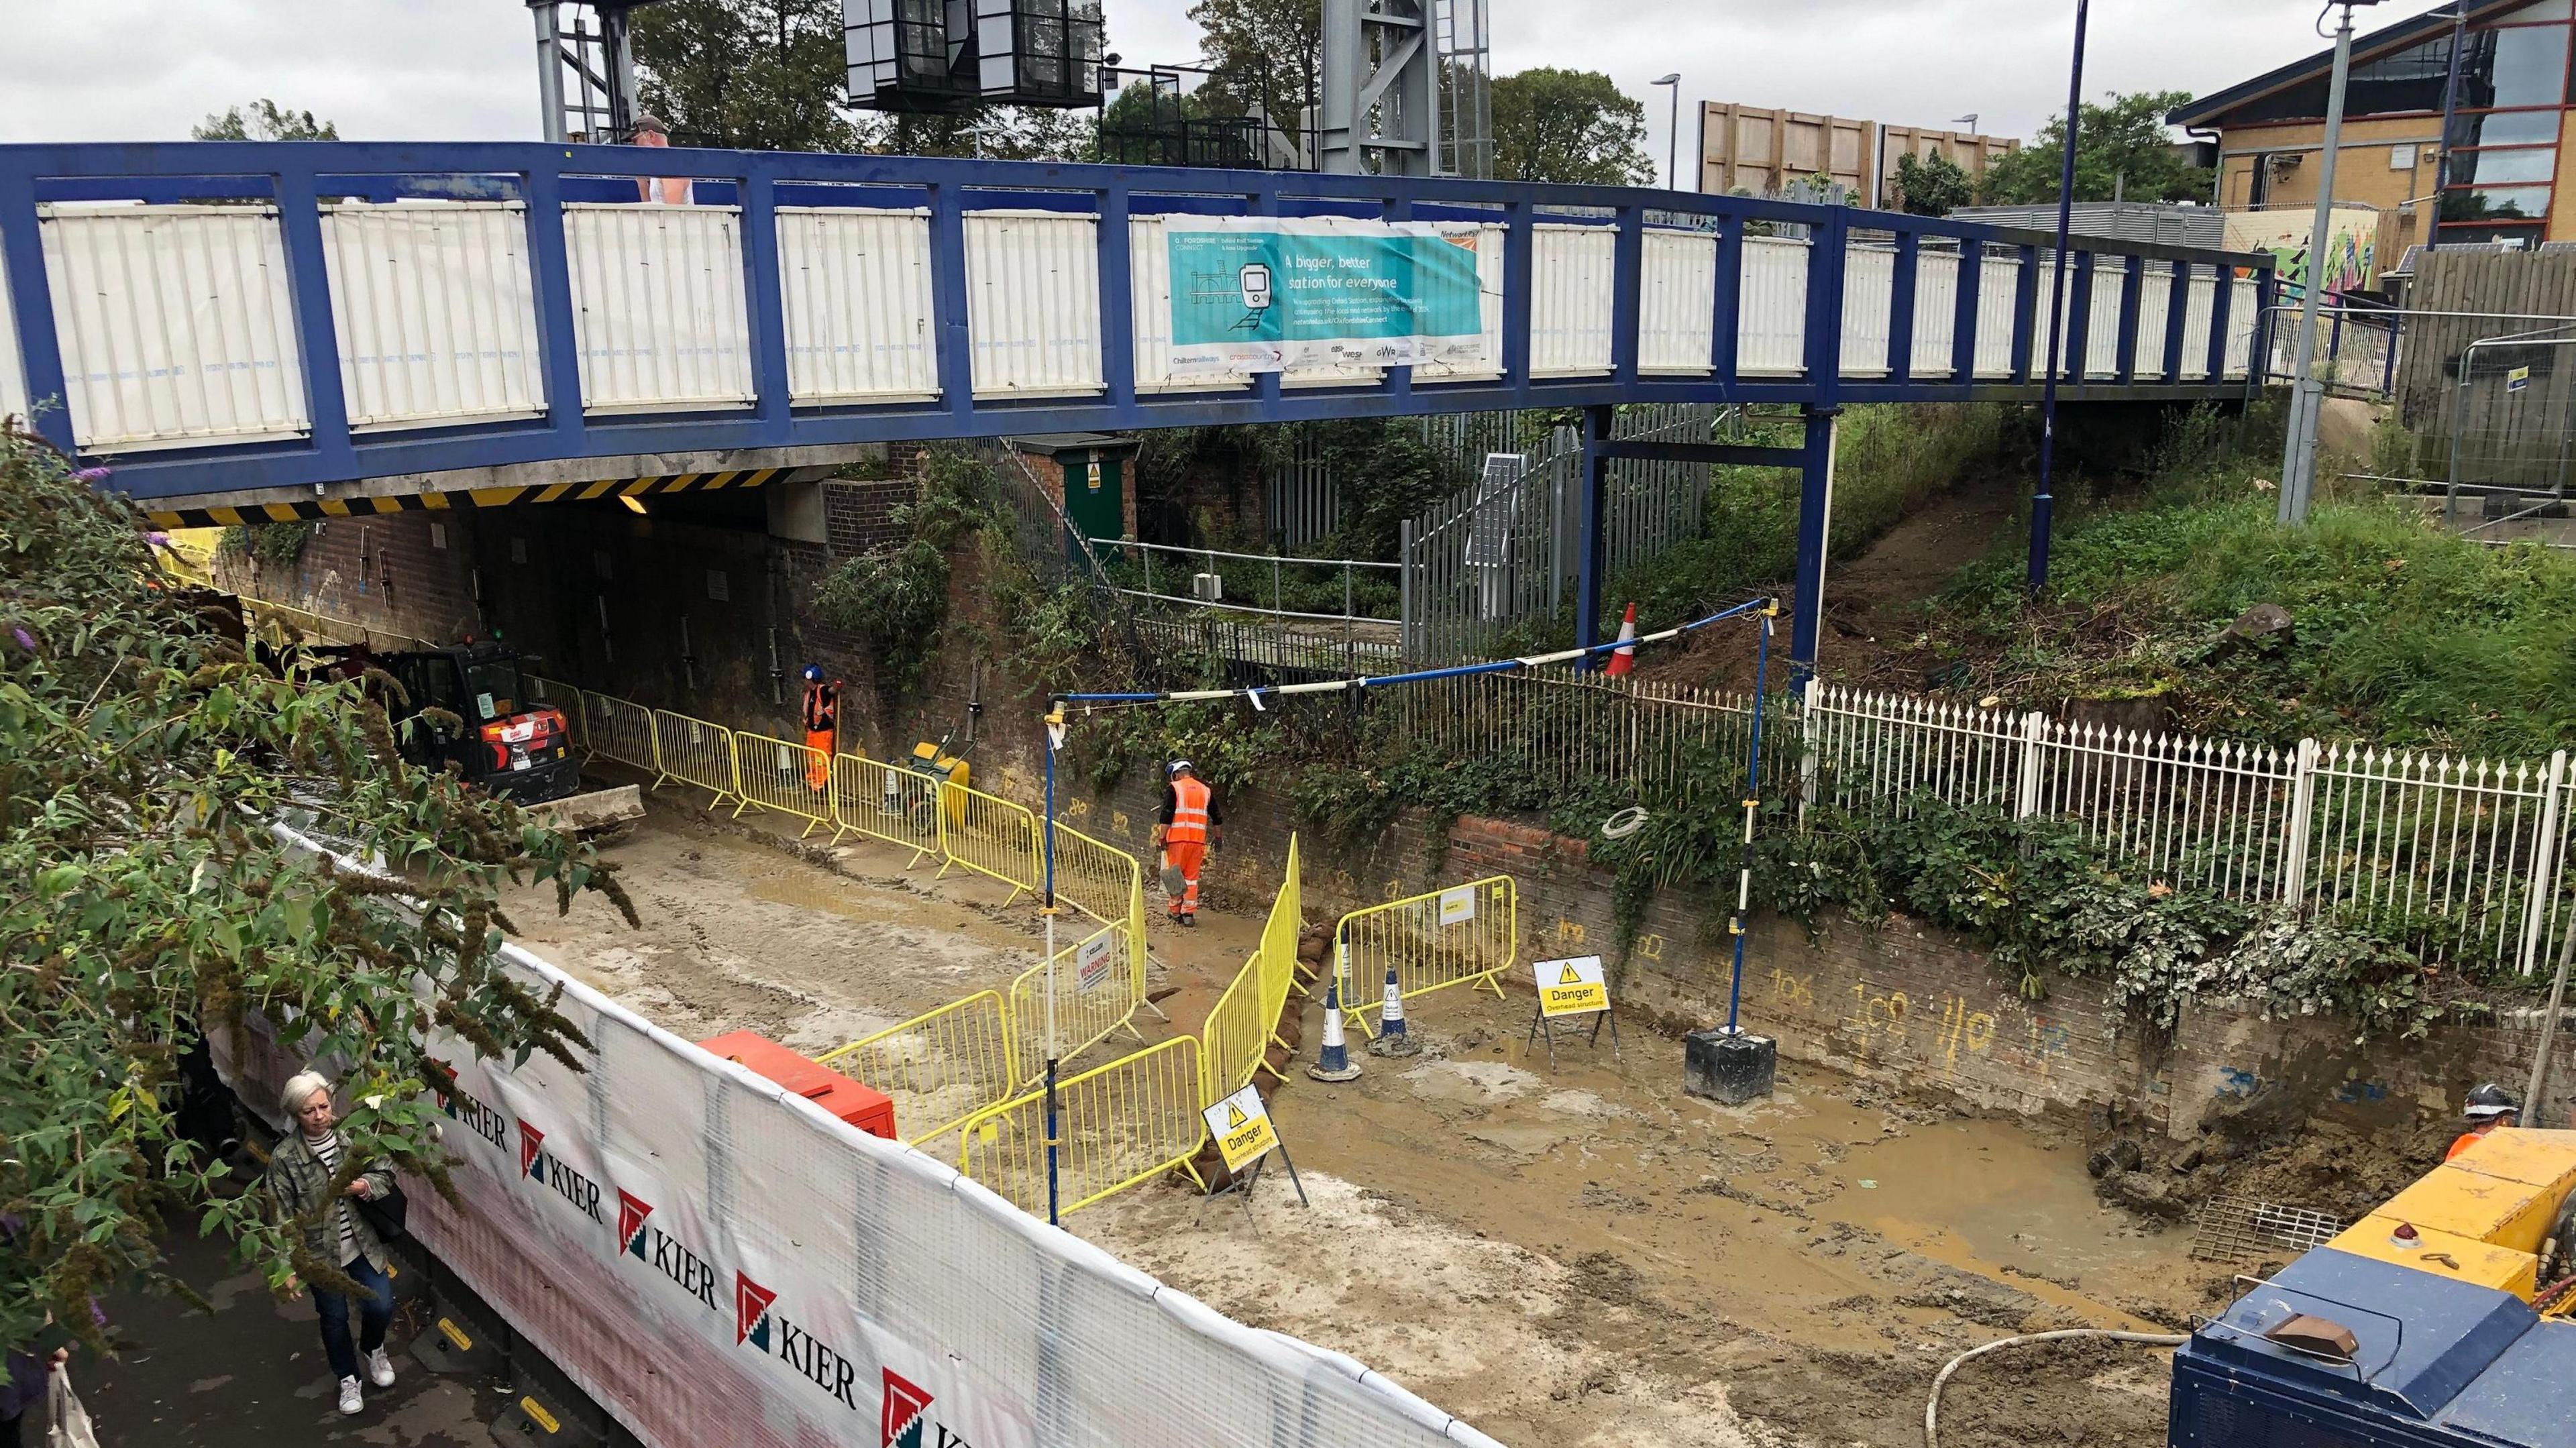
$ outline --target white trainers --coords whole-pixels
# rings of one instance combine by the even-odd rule
[[[382,1347],[367,1355],[366,1368],[368,1379],[379,1389],[390,1388],[395,1383],[395,1372],[387,1353]]]
[[[363,1403],[362,1393],[359,1379],[353,1375],[339,1379],[338,1408],[343,1415],[354,1415],[362,1411]]]

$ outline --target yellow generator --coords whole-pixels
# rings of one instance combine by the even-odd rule
[[[2571,1189],[2576,1189],[2576,1132],[2499,1127],[2430,1172],[2327,1244],[2336,1250],[2506,1292],[2528,1302],[2549,1283],[2540,1276],[2546,1264],[2563,1279],[2576,1244],[2561,1237],[2560,1222]]]
[[[926,781],[923,791],[939,797],[941,812],[952,827],[963,825],[967,800],[963,792],[971,787],[971,764],[964,756],[947,754],[947,739],[938,742],[922,741],[916,744],[903,766]],[[953,783],[959,790],[950,792],[939,786]]]

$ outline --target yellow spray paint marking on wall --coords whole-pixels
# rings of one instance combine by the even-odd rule
[[[1541,1014],[1548,1018],[1593,1014],[1609,1009],[1610,1003],[1602,959],[1596,955],[1572,959],[1536,962],[1533,967]]]
[[[1276,1148],[1280,1142],[1256,1087],[1248,1085],[1202,1112],[1211,1136],[1216,1140],[1229,1173],[1239,1173]]]

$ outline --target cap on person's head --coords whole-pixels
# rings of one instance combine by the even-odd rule
[[[649,132],[668,135],[668,126],[657,116],[648,112],[638,116],[634,124],[634,132],[639,135]]]

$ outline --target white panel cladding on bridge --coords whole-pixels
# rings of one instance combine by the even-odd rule
[[[272,207],[126,206],[51,206],[40,209],[45,260],[74,436],[84,453],[294,437],[308,432],[304,387],[277,213]]]
[[[2184,333],[2184,356],[2182,377],[2187,380],[2207,379],[2209,371],[2209,354],[2214,303],[2218,282],[2217,273],[2211,268],[2194,266],[2190,277]]]
[[[1090,395],[1104,391],[1095,220],[1093,216],[1033,211],[983,211],[965,215],[967,307],[973,393],[979,397]]]
[[[1713,369],[1715,277],[1719,240],[1715,233],[1652,228],[1644,234],[1642,250],[1643,284],[1640,307],[1639,372],[1648,375],[1708,376]]]
[[[1738,372],[1746,375],[1777,376],[1801,374],[1805,367],[1805,294],[1811,244],[1803,239],[1747,235],[1744,240],[1739,300]]]
[[[1894,288],[1895,255],[1892,245],[1848,245],[1842,311],[1841,370],[1844,376],[1879,377],[1888,373]]]
[[[1917,378],[1947,377],[1953,372],[1953,350],[1956,333],[1956,298],[1962,260],[1957,252],[1922,248],[1917,253],[1917,288],[1915,297],[1910,372]]]
[[[342,204],[324,207],[321,222],[346,411],[352,428],[389,428],[535,415],[545,410],[523,203],[434,201],[388,205]]]
[[[2229,338],[2224,363],[2223,380],[2245,377],[2252,361],[2254,335],[2259,321],[2259,286],[2250,278],[2238,277],[2233,280],[2228,315]]]
[[[938,396],[928,213],[925,209],[864,209],[781,207],[776,212],[790,395],[795,403],[928,400]]]
[[[2172,264],[2153,261],[2145,265],[2141,285],[2137,329],[2132,348],[2131,367],[2134,376],[2142,380],[2164,378],[2166,336],[2171,310],[2171,292],[2174,276]]]
[[[601,413],[748,407],[754,399],[738,208],[683,205],[586,203],[563,207],[584,408]]]
[[[1611,330],[1616,232],[1607,226],[1537,223],[1532,242],[1534,277],[1532,293],[1529,365],[1533,377],[1608,374],[1613,362]]]
[[[1508,228],[1498,223],[1480,226],[1477,238],[1477,271],[1479,291],[1482,355],[1477,361],[1440,361],[1416,366],[1413,371],[1414,382],[1425,383],[1499,379],[1503,375],[1504,251]]]
[[[1975,379],[2004,379],[2013,376],[2015,323],[2021,264],[2018,252],[1985,250],[1981,261],[1976,330],[1974,369]]]
[[[22,365],[19,341],[9,289],[0,285],[0,418],[17,418],[23,424],[31,415]]]
[[[2116,377],[2119,369],[2119,328],[2126,280],[2118,257],[2098,256],[2094,259],[2085,354],[2085,370],[2087,377],[2102,378]]]

